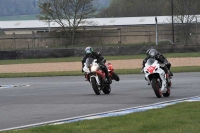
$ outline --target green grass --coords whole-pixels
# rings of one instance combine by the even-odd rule
[[[82,58],[83,57],[67,57],[65,58],[49,58],[33,59],[26,59],[10,60],[0,60],[0,65],[11,64],[21,64],[38,63],[42,63],[59,62],[81,62]],[[112,56],[106,56],[104,57],[108,60],[121,60],[138,59],[144,59],[146,55],[144,54],[140,54],[142,55],[128,55]],[[200,52],[193,52],[191,53],[170,53],[162,54],[166,57],[169,58],[173,58],[190,57],[200,57]]]
[[[48,125],[40,127],[32,128],[24,130],[13,131],[1,132],[4,133],[197,133],[200,131],[199,126],[200,128],[200,102],[185,102],[174,105],[171,105],[164,108],[150,110],[143,112],[132,113],[127,115],[113,117],[109,117],[91,120],[87,120],[59,125]]]

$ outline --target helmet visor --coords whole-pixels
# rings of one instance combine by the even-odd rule
[[[157,51],[155,50],[150,50],[149,53],[150,57],[155,57],[157,53]]]
[[[90,49],[86,49],[85,52],[87,54],[91,54],[91,50]]]

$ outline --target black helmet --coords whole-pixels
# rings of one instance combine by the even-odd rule
[[[149,55],[150,50],[154,50],[152,49],[156,50],[152,47],[146,51],[146,55]]]
[[[94,50],[90,47],[86,47],[85,50],[85,54],[91,54],[93,51]]]
[[[158,53],[159,52],[154,49],[150,49],[147,54],[151,57],[153,58],[154,57],[158,54]]]
[[[148,55],[150,50],[152,49],[149,49],[146,51],[146,55]]]

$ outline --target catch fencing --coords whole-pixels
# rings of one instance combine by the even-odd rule
[[[76,34],[75,41],[75,45],[93,45],[106,46],[109,44],[119,44],[121,47],[124,44],[134,44],[139,43],[146,44],[156,42],[156,29],[155,25],[147,25],[145,26],[122,26],[100,27],[102,28],[96,27],[92,27],[85,29],[79,29]],[[69,38],[65,36],[57,35],[51,33],[45,32],[41,32],[37,33],[32,31],[32,34],[20,34],[14,33],[10,35],[0,35],[0,50],[33,50],[55,48],[65,48],[68,46],[68,42]],[[176,27],[174,31],[174,43],[182,45],[182,44],[189,45],[200,45],[200,41],[199,32],[200,31],[199,26],[194,24],[191,28],[191,32],[186,44],[185,41],[185,37],[180,35]],[[173,36],[171,28],[171,25],[158,25],[158,45],[165,43],[169,44],[173,44]]]

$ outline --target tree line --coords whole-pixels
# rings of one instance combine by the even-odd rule
[[[175,15],[179,15],[183,13],[192,14],[199,14],[200,12],[200,7],[199,9],[200,3],[200,1],[198,0],[111,0],[110,6],[109,7],[102,10],[97,16],[98,17],[103,17],[101,18],[108,17],[128,17],[147,16],[162,16],[171,15],[172,13],[172,3],[174,8],[173,7],[174,13]]]

